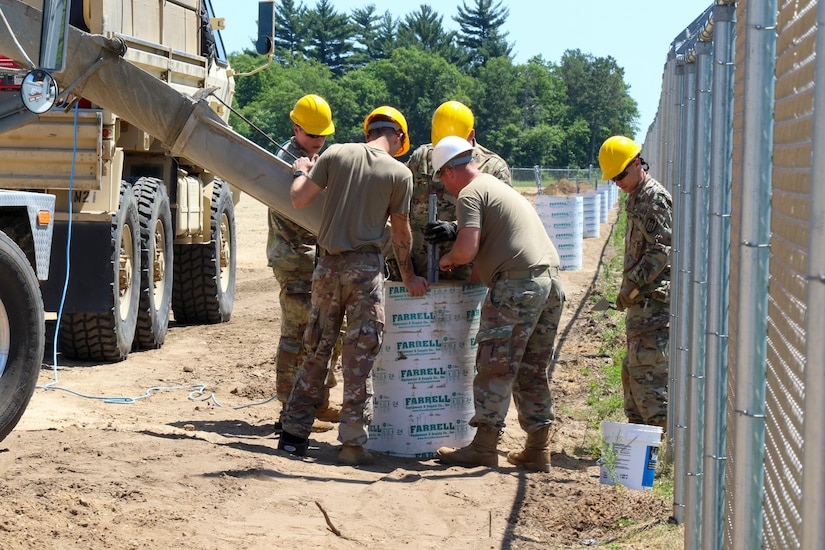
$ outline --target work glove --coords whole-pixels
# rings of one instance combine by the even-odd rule
[[[616,309],[621,312],[629,308],[636,303],[636,298],[638,297],[639,293],[638,287],[632,283],[626,283],[622,288],[616,299]]]
[[[457,237],[457,224],[454,222],[442,221],[439,220],[427,223],[422,232],[425,240],[431,244],[436,244],[451,241],[455,241]]]

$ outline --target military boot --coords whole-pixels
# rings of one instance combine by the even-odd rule
[[[315,418],[313,422],[311,429],[312,433],[321,433],[329,431],[333,429],[335,425],[330,422],[325,421]]]
[[[370,453],[361,446],[351,445],[344,444],[338,454],[337,461],[339,464],[350,465],[368,465],[373,463],[374,459],[371,453]]]
[[[551,464],[549,447],[550,439],[550,425],[545,425],[538,430],[528,434],[526,444],[524,450],[518,451],[512,451],[507,454],[507,462],[531,471],[550,472]]]
[[[324,401],[321,407],[316,412],[316,419],[328,423],[335,423],[340,422],[340,418],[341,408],[329,402],[329,388],[325,388],[324,393]]]
[[[277,449],[282,450],[292,455],[301,457],[305,456],[308,448],[308,439],[297,436],[284,431],[281,435]]]
[[[437,450],[436,455],[443,463],[468,467],[480,466],[497,467],[498,463],[497,444],[499,436],[499,430],[489,425],[480,425],[477,429],[474,439],[468,446],[458,449],[443,447]]]

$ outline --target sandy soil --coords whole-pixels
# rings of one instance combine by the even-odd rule
[[[336,431],[313,435],[308,458],[301,460],[279,453],[272,427],[279,407],[274,400],[274,361],[279,323],[277,284],[265,262],[265,207],[245,195],[236,208],[239,241],[236,303],[230,323],[211,326],[180,326],[172,323],[163,349],[134,353],[120,364],[73,363],[58,356],[56,369],[48,349],[38,388],[20,424],[0,445],[0,549],[117,548],[235,549],[315,548],[567,548],[608,543],[632,531],[642,540],[649,528],[666,523],[671,506],[649,491],[637,491],[600,485],[597,461],[581,450],[599,436],[570,414],[583,406],[596,368],[609,360],[598,353],[598,336],[609,317],[591,314],[587,296],[616,213],[601,227],[601,239],[585,239],[583,270],[562,272],[568,297],[553,388],[559,414],[551,473],[527,473],[509,465],[504,458],[507,450],[519,448],[524,438],[512,410],[501,447],[500,469],[446,467],[434,460],[379,455],[373,466],[355,468],[335,465]],[[641,541],[622,548],[652,548]],[[340,402],[341,384],[332,393]]]

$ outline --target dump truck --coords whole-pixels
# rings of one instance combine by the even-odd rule
[[[57,347],[64,356],[86,361],[113,362],[124,360],[132,350],[158,348],[163,344],[171,317],[181,324],[216,323],[230,320],[235,290],[235,231],[234,206],[242,190],[312,231],[318,231],[321,200],[308,209],[295,210],[289,201],[290,165],[233,131],[228,124],[235,81],[220,38],[221,19],[216,17],[209,0],[0,0],[0,56],[0,76],[5,74],[0,96],[15,92],[14,70],[22,69],[41,53],[41,20],[66,23],[59,51],[66,63],[51,74],[59,91],[55,106],[7,130],[0,119],[0,188],[55,195],[56,199],[50,274],[41,286],[45,312],[61,312]],[[274,2],[260,2],[258,22],[263,36],[273,28]]]

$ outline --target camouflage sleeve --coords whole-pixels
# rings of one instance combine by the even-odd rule
[[[422,231],[428,220],[429,196],[431,192],[443,192],[443,186],[432,181],[428,173],[431,163],[432,147],[428,145],[422,145],[414,151],[407,163],[408,167],[412,173],[413,181],[410,209],[410,224],[414,236]]]
[[[411,154],[406,164],[407,166],[414,175],[420,171],[421,167],[422,158],[424,151],[423,145],[415,149]]]
[[[662,195],[657,195],[643,214],[634,223],[638,224],[638,229],[644,237],[646,244],[644,253],[627,277],[631,281],[642,287],[655,281],[666,270],[670,263],[672,227],[672,211],[669,202]]]
[[[510,169],[506,161],[500,156],[477,144],[474,154],[475,159],[481,172],[492,175],[512,188],[512,178]]]
[[[497,169],[493,174],[497,178],[508,185],[508,186],[512,187],[512,178],[511,174],[510,169],[506,162],[502,159],[500,164]]]

